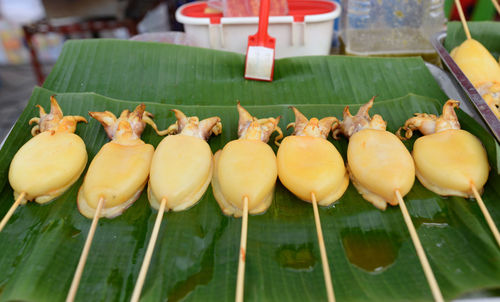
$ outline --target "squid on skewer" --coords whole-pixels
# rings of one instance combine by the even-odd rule
[[[66,301],[70,302],[74,300],[99,218],[103,217],[112,218],[121,214],[138,199],[147,181],[154,150],[153,146],[142,141],[140,137],[147,123],[151,125],[158,133],[157,127],[151,119],[152,115],[145,111],[145,105],[141,104],[132,112],[124,110],[118,118],[112,113],[108,111],[102,112],[89,112],[90,115],[101,123],[111,141],[105,144],[96,155],[92,161],[78,193],[77,202],[80,213],[86,217],[93,219]]]
[[[168,136],[161,141],[153,155],[148,186],[148,198],[152,207],[159,210],[157,217],[131,300],[133,302],[139,301],[140,295],[146,276],[165,209],[170,209],[174,211],[180,211],[185,210],[197,203],[205,192],[212,178],[213,170],[213,156],[207,141],[210,136],[220,134],[222,130],[222,125],[219,117],[212,117],[199,121],[198,116],[186,117],[184,113],[179,110],[173,109],[177,122],[164,131],[167,134],[178,134]]]
[[[248,213],[255,214],[261,213],[267,210],[271,204],[277,177],[277,168],[276,157],[270,146],[266,144],[274,130],[279,133],[275,140],[276,141],[283,136],[278,124],[281,117],[275,118],[258,119],[252,116],[238,103],[239,120],[238,133],[239,139],[227,143],[223,149],[216,152],[214,156],[215,167],[212,180],[212,187],[214,196],[225,214],[243,218],[242,225],[236,295],[236,301],[243,301],[244,279],[246,246]]]
[[[333,123],[339,123],[335,117],[327,117],[320,120],[312,117],[310,121],[296,108],[292,107],[295,114],[295,122],[290,124],[289,127],[295,127],[292,135],[285,138],[281,143],[277,153],[278,173],[280,180],[285,187],[302,200],[313,203],[313,207],[321,254],[328,301],[334,301],[334,296],[331,276],[325,249],[317,205],[328,206],[340,198],[348,187],[349,179],[342,157],[335,147],[327,139]]]
[[[326,139],[331,129],[331,126],[338,121],[335,117],[327,117],[320,120],[312,117],[310,121],[298,110],[292,106],[296,118],[295,123],[291,123],[288,127],[294,127],[293,135],[285,137],[281,143],[277,153],[278,169],[279,177],[282,184],[299,198],[307,202],[312,202],[310,193],[314,193],[318,204],[324,206],[328,206],[340,198],[348,187],[349,177],[345,168],[343,159],[333,144]]]
[[[0,232],[17,206],[32,200],[41,204],[49,202],[61,195],[72,185],[76,182],[85,168],[87,161],[87,154],[85,145],[82,139],[74,133],[78,122],[87,122],[85,118],[80,116],[64,116],[62,111],[54,96],[51,96],[51,111],[47,114],[39,104],[40,117],[31,119],[28,124],[38,123],[32,129],[31,133],[34,137],[24,144],[14,156],[9,169],[9,181],[14,191],[15,202],[0,224]]]
[[[424,135],[415,141],[412,153],[415,162],[417,178],[426,188],[440,195],[446,196],[475,197],[500,247],[500,235],[497,228],[483,202],[480,196],[487,181],[490,168],[486,152],[481,142],[475,136],[461,128],[454,109],[459,107],[459,102],[454,100],[448,100],[443,107],[443,114],[438,117],[432,114],[418,113],[406,121],[404,126],[398,130],[398,136],[403,139],[411,138],[416,129]],[[406,131],[404,138],[400,134],[401,129]]]
[[[204,194],[212,178],[213,166],[213,155],[207,141],[210,136],[220,134],[222,130],[222,125],[219,117],[213,117],[200,121],[197,116],[187,117],[179,110],[173,109],[178,122],[169,127],[165,132],[178,135],[169,135],[161,141],[156,150],[152,160],[148,191],[148,196],[151,206],[158,210],[162,200],[165,199],[167,209],[178,211],[184,210],[194,205]]]
[[[409,192],[413,185],[415,177],[415,168],[411,155],[402,142],[393,134],[386,130],[386,123],[380,115],[376,114],[371,118],[367,112],[373,107],[374,97],[369,102],[361,107],[356,115],[352,116],[349,110],[349,106],[345,107],[343,115],[344,119],[342,123],[333,125],[334,137],[341,133],[350,139],[347,152],[347,166],[351,180],[354,185],[363,198],[381,210],[385,210],[388,203],[394,206],[398,205],[398,199],[395,194],[397,190],[403,197]]]
[[[381,210],[385,210],[388,203],[395,206],[399,204],[400,208],[433,295],[436,301],[444,301],[440,290],[415,229],[403,198],[412,188],[415,177],[415,166],[409,152],[396,135],[386,131],[386,123],[380,115],[369,116],[368,112],[373,105],[374,97],[367,103],[361,107],[355,117],[350,114],[348,105],[344,108],[344,120],[338,125],[333,125],[335,138],[340,132],[350,139],[347,152],[347,165],[350,177],[354,185],[363,198]]]
[[[450,54],[452,58],[460,68],[488,105],[496,117],[500,119],[500,60],[498,63],[490,52],[477,40],[472,39],[463,10],[461,5],[460,0],[455,0],[455,4],[457,8],[467,39],[460,45],[452,50]],[[495,0],[491,0],[495,5],[500,14],[500,9]]]
[[[91,163],[78,194],[78,208],[83,216],[89,218],[93,217],[100,201],[104,203],[100,213],[100,217],[112,218],[118,216],[138,199],[147,181],[150,169],[150,165],[154,151],[154,147],[144,142],[139,138],[147,123],[156,126],[151,119],[151,114],[145,111],[145,105],[141,104],[132,112],[124,110],[118,118],[112,113],[108,111],[102,112],[89,112],[89,115],[99,121],[103,126],[108,136],[112,140],[103,146],[94,158]]]
[[[452,50],[451,56],[492,110],[496,117],[500,119],[500,65],[486,48],[478,41],[471,38],[465,41],[459,46]]]
[[[276,156],[270,146],[266,143],[275,130],[280,134],[275,140],[276,141],[282,137],[282,133],[278,125],[280,117],[274,118],[258,119],[252,116],[238,103],[239,121],[238,133],[239,139],[228,143],[214,155],[215,168],[212,180],[213,193],[223,212],[227,215],[232,215],[236,217],[241,217],[243,213],[244,198],[248,200],[248,212],[253,215],[266,211],[271,204],[277,176]]]

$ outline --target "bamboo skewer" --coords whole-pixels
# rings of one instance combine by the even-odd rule
[[[418,236],[404,201],[398,189],[395,193],[399,202],[400,208],[404,219],[409,231],[412,240],[415,248],[423,269],[431,290],[435,301],[438,302],[443,302],[444,300],[441,292],[432,270]]]
[[[92,222],[80,259],[76,270],[74,276],[68,295],[65,302],[73,302],[75,298],[78,288],[83,271],[85,266],[88,255],[93,239],[100,216],[100,213],[104,204],[105,200],[101,197],[99,200]]]
[[[498,245],[500,246],[500,233],[493,220],[480,195],[475,186],[471,183],[471,188],[475,197],[476,201],[477,201],[482,212],[486,220],[488,225],[492,232],[495,238]],[[465,33],[466,33],[467,39],[471,39],[471,35],[467,25],[463,11],[461,6],[459,0],[455,0],[455,1]],[[500,6],[496,0],[491,0],[496,9],[500,15]]]
[[[323,269],[325,284],[327,292],[328,302],[334,302],[335,300],[334,292],[333,287],[330,270],[327,257],[321,225],[319,214],[316,197],[314,192],[311,192],[311,197],[313,206],[314,216],[319,245],[320,249],[320,253],[322,261],[322,265]]]
[[[247,240],[248,218],[248,197],[244,195],[243,204],[243,210],[242,221],[241,236],[240,245],[239,260],[237,276],[236,298],[235,299],[236,302],[242,302],[244,294],[244,276],[245,272],[246,250]]]
[[[460,18],[461,22],[465,32],[466,36],[468,40],[471,39],[471,35],[466,21],[465,15],[464,15],[460,1],[461,0],[455,0],[455,4],[457,8]],[[496,0],[491,0],[494,1]]]
[[[0,232],[1,232],[7,223],[10,218],[13,214],[26,194],[25,192],[22,192],[18,197],[5,215],[2,219],[0,223]]]
[[[486,220],[488,225],[490,228],[495,238],[497,243],[500,248],[500,234],[498,229],[482,199],[479,193],[474,185],[470,185],[476,200]]]
[[[131,302],[135,302],[139,301],[140,296],[146,277],[157,239],[162,220],[164,213],[167,199],[163,198],[161,201],[160,207],[158,211],[157,216],[146,252],[140,271],[134,290],[132,295]]]
[[[498,0],[491,0],[493,4],[496,9],[498,14],[500,15],[500,4],[496,1]]]

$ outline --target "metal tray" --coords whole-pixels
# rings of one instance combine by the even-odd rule
[[[481,96],[458,66],[444,47],[442,42],[443,42],[447,35],[445,31],[441,31],[431,38],[431,42],[444,64],[448,69],[459,84],[468,97],[467,98],[475,108],[491,133],[500,144],[500,120],[495,115]]]

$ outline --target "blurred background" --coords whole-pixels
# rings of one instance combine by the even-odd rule
[[[106,38],[128,39],[135,34],[153,32],[163,32],[173,30],[182,30],[179,26],[171,22],[175,8],[183,1],[133,0],[0,0],[0,141],[2,141],[26,105],[34,85],[41,85],[45,76],[49,73],[60,53],[64,42],[69,39]]]
[[[104,38],[128,39],[139,34],[161,32],[178,32],[183,30],[183,26],[176,21],[174,16],[177,8],[190,0],[173,0],[169,1],[155,0],[0,0],[0,142],[4,138],[24,107],[34,86],[41,84],[60,54],[64,41],[69,39]],[[464,9],[469,20],[494,20],[499,18],[490,0],[461,0]],[[445,16],[448,20],[458,20],[458,14],[452,0],[439,1]],[[335,39],[331,45],[338,48],[338,43]],[[356,0],[342,0],[344,4]],[[177,40],[183,35],[176,35]],[[337,21],[335,27],[340,26]]]

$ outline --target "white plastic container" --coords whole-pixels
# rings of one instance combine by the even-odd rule
[[[275,57],[278,58],[309,55],[329,55],[332,41],[334,36],[333,25],[334,20],[339,17],[341,9],[339,5],[331,1],[321,0],[288,0],[289,14],[285,16],[269,16],[269,34],[276,39],[276,48]],[[221,13],[205,14],[206,2],[193,2],[179,7],[176,12],[177,21],[184,24],[185,31],[190,40],[197,46],[202,47],[236,52],[244,54],[247,50],[248,36],[257,33],[258,17],[223,17]]]

